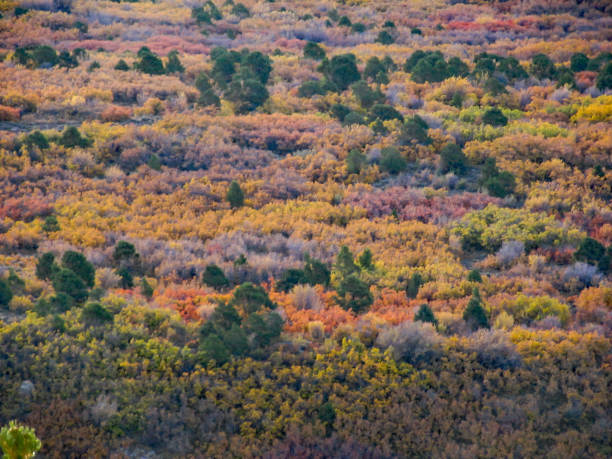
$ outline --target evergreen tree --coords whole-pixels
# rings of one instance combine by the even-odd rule
[[[164,66],[162,61],[155,53],[151,52],[148,48],[142,47],[138,53],[139,60],[135,64],[135,68],[140,71],[147,74],[152,75],[163,75],[165,72]]]
[[[351,274],[359,271],[359,269],[355,263],[353,255],[347,246],[342,246],[336,258],[336,262],[334,266],[335,270],[339,273],[342,278],[346,277]]]
[[[0,278],[0,307],[6,308],[9,304],[12,299],[13,295],[8,282],[4,279]]]
[[[242,190],[239,184],[234,179],[231,183],[226,195],[226,199],[229,203],[232,209],[238,208],[244,206],[244,195]]]
[[[295,285],[308,283],[305,272],[300,269],[289,269],[284,271],[280,279],[276,283],[276,288],[278,291],[289,292]]]
[[[440,153],[440,172],[445,173],[452,172],[458,175],[463,175],[467,169],[467,159],[458,145],[454,143],[447,143],[442,149]]]
[[[62,267],[70,270],[80,277],[87,287],[93,287],[95,280],[95,268],[82,254],[74,251],[66,251],[62,258]]]
[[[486,110],[482,117],[482,122],[489,125],[496,126],[503,126],[507,125],[508,121],[507,117],[504,115],[500,109],[495,107],[496,108],[491,108]]]
[[[89,303],[84,306],[81,312],[81,318],[86,324],[93,325],[101,325],[105,323],[113,321],[113,315],[103,306],[99,303]]]
[[[60,230],[59,224],[55,215],[51,215],[47,217],[46,218],[43,224],[42,229],[47,233],[56,232]]]
[[[489,328],[489,322],[486,311],[482,305],[480,295],[478,289],[474,289],[473,294],[463,314],[463,318],[473,330],[481,328]]]
[[[351,309],[354,313],[358,314],[366,310],[373,303],[373,298],[368,285],[364,282],[355,274],[350,274],[341,280],[337,289],[337,301],[340,306],[347,310]]]
[[[121,59],[120,59],[115,66],[114,69],[120,71],[129,71],[129,67],[125,60]]]
[[[55,262],[55,257],[53,253],[47,252],[39,257],[36,266],[36,275],[38,279],[45,280],[50,280],[55,272],[59,271],[59,266]]]
[[[422,277],[420,273],[416,272],[408,279],[406,289],[406,293],[407,297],[413,299],[417,296],[419,289],[424,282]]]
[[[396,147],[386,147],[381,150],[381,154],[380,165],[383,170],[389,173],[394,175],[404,171],[407,169],[408,165],[407,161]]]
[[[344,91],[353,83],[360,79],[360,74],[357,68],[356,61],[356,57],[352,54],[344,54],[333,56],[331,60],[324,59],[319,67],[319,68],[335,86],[340,91]]]
[[[369,270],[373,269],[373,257],[372,252],[367,247],[360,255],[358,259],[359,266],[363,269],[365,270]]]
[[[431,308],[426,304],[422,304],[414,318],[415,323],[417,321],[423,322],[430,323],[437,327],[438,322]]]
[[[130,269],[128,269],[124,267],[120,267],[116,272],[120,277],[120,284],[121,288],[125,289],[129,289],[134,287],[133,277],[129,270]]]
[[[83,301],[87,298],[88,294],[86,286],[83,280],[71,270],[66,268],[63,268],[53,274],[52,283],[54,290],[58,293],[64,293],[72,298],[75,302],[79,303]]]
[[[303,52],[304,57],[315,60],[320,60],[324,59],[326,54],[323,48],[318,44],[314,42],[308,41],[304,47]]]
[[[180,61],[178,55],[178,51],[174,50],[169,52],[167,56],[167,60],[165,68],[165,73],[171,74],[172,73],[184,73],[185,68]]]
[[[322,285],[326,286],[329,285],[330,279],[330,271],[326,265],[322,262],[318,260],[312,258],[307,255],[306,257],[304,269],[305,277],[307,281],[310,285]]]
[[[229,281],[220,267],[215,264],[210,264],[206,266],[206,267],[202,276],[202,282],[207,285],[213,288],[217,289],[221,289],[225,288],[229,286]]]
[[[237,307],[247,314],[251,314],[257,312],[263,307],[272,309],[276,307],[276,306],[270,299],[263,287],[247,282],[241,285],[235,290],[231,301],[231,305]]]
[[[530,67],[530,73],[535,77],[539,79],[554,79],[556,74],[556,70],[554,64],[549,57],[543,54],[538,54],[532,57],[532,61]]]
[[[595,265],[597,265],[601,258],[606,254],[606,250],[604,246],[596,240],[590,237],[585,237],[581,242],[578,248],[574,254],[574,258],[578,261],[583,261]]]
[[[81,135],[77,128],[73,126],[70,126],[65,128],[59,141],[59,144],[67,148],[73,148],[77,147],[84,148],[90,145],[90,141],[82,136]]]
[[[346,161],[346,166],[348,174],[359,174],[366,161],[366,157],[360,150],[356,149],[352,149],[347,156]]]
[[[144,298],[150,299],[152,298],[154,291],[153,287],[150,284],[145,277],[142,277],[140,286],[142,295],[146,297]]]
[[[474,269],[472,269],[468,274],[467,279],[468,281],[473,282],[482,282],[482,278],[480,273],[478,270]]]

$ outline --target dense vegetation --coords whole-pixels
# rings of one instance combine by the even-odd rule
[[[19,449],[49,457],[370,457],[612,457],[611,349],[612,323],[612,8],[608,1],[366,1],[0,0],[0,427],[0,446],[10,458]]]

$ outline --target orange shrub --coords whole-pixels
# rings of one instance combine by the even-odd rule
[[[18,121],[20,118],[20,110],[16,108],[11,107],[2,105],[0,105],[0,121]]]
[[[103,111],[100,117],[102,121],[109,122],[117,122],[124,121],[128,119],[132,116],[132,111],[129,107],[125,107],[113,105],[111,105]]]

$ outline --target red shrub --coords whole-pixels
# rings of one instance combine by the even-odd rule
[[[52,207],[48,204],[36,198],[7,198],[0,207],[0,218],[9,218],[13,220],[20,220],[29,221],[37,217],[50,215],[52,211]]]

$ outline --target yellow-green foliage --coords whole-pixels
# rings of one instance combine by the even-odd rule
[[[556,299],[546,296],[542,296],[530,297],[522,294],[512,300],[504,301],[501,305],[502,309],[511,314],[520,322],[529,323],[540,320],[550,316],[557,317],[563,326],[567,323],[570,317],[569,306]]]
[[[521,209],[501,208],[490,204],[485,209],[469,213],[453,228],[452,232],[461,238],[464,249],[484,249],[491,252],[499,249],[504,241],[516,240],[524,242],[527,249],[545,246],[557,246],[565,244],[575,244],[582,237],[583,233],[576,229],[566,227],[560,223],[552,216],[540,213],[534,213]]]

